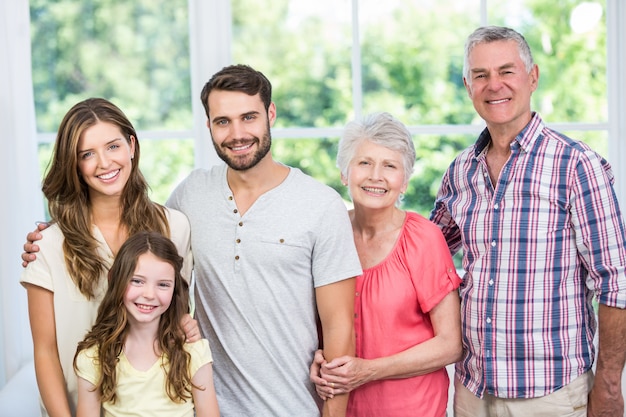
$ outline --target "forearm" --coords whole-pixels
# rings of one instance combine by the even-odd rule
[[[378,359],[376,365],[377,372],[376,379],[397,379],[423,375],[437,370],[460,359],[462,352],[460,317],[460,303],[457,291],[455,290],[447,294],[429,313],[434,332],[433,337],[394,355]]]
[[[326,359],[330,361],[334,358],[346,355],[354,356],[355,351],[352,316],[342,319],[336,318],[332,326],[328,329],[323,331],[324,345],[323,352]],[[342,394],[324,402],[323,417],[344,416],[346,411],[348,399],[348,394]]]
[[[599,332],[598,354],[596,371],[597,375],[604,379],[614,387],[618,388],[621,387],[621,378],[626,359],[626,310],[607,306],[600,303],[598,314]]]
[[[37,352],[36,349],[34,357],[36,377],[39,391],[44,405],[50,417],[71,417],[70,409],[67,398],[66,382],[58,359],[50,352]]]
[[[323,353],[327,361],[346,355],[354,356],[355,352],[353,316],[354,316],[354,279],[349,279],[337,283],[318,288],[316,292],[318,310],[322,327]],[[345,416],[349,394],[341,394],[325,401],[322,416],[327,417]]]
[[[368,380],[399,379],[408,378],[431,373],[459,360],[461,357],[462,350],[460,341],[453,337],[447,337],[443,336],[436,336],[404,351],[393,355],[372,360],[370,366],[372,374]]]

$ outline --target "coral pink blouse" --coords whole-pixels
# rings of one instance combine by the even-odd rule
[[[434,333],[428,314],[449,292],[458,288],[461,280],[457,274],[445,240],[438,227],[417,213],[407,212],[403,228],[392,251],[381,263],[364,271],[356,280],[355,315],[356,356],[369,359],[392,355],[405,350],[433,337]],[[426,375],[402,379],[373,381],[354,390],[350,395],[347,415],[351,417],[383,416],[388,417],[410,416],[433,417],[446,416],[449,381],[446,370],[442,369]]]

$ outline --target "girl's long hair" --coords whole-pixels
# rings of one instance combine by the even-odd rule
[[[121,247],[109,272],[109,287],[99,308],[96,321],[92,328],[78,345],[73,368],[77,370],[76,358],[81,350],[96,346],[95,365],[101,369],[100,379],[94,386],[99,394],[102,402],[116,402],[116,367],[129,330],[128,314],[124,304],[124,295],[136,268],[138,259],[141,255],[149,252],[173,266],[175,273],[174,289],[171,303],[168,309],[161,315],[158,328],[157,345],[164,359],[162,365],[166,374],[166,391],[169,398],[176,402],[183,402],[191,398],[192,377],[189,370],[190,354],[184,349],[185,337],[181,324],[182,316],[188,312],[189,288],[181,273],[183,258],[179,256],[176,248],[171,240],[156,232],[138,232],[129,238]]]
[[[126,225],[129,237],[142,229],[156,231],[168,236],[170,232],[164,207],[151,201],[148,195],[148,185],[139,168],[140,148],[136,131],[122,111],[112,103],[102,98],[91,98],[75,104],[64,117],[59,127],[49,168],[42,185],[42,190],[47,200],[52,221],[57,222],[64,236],[63,248],[66,267],[70,276],[82,294],[89,299],[93,298],[102,271],[106,269],[104,261],[97,253],[98,244],[92,233],[91,211],[88,185],[79,174],[77,149],[79,141],[85,130],[99,122],[107,122],[119,127],[129,144],[134,140],[135,144],[134,156],[130,176],[122,192],[121,205],[121,223]]]

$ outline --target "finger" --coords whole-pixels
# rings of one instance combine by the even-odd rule
[[[23,265],[25,266],[30,262],[34,261],[36,259],[36,255],[29,253],[23,253],[21,256],[21,257],[23,261]]]

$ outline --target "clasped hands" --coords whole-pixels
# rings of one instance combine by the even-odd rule
[[[348,393],[369,381],[370,373],[365,370],[365,364],[366,360],[350,356],[344,356],[336,358],[329,362],[325,360],[322,350],[317,350],[314,355],[314,359],[310,367],[310,381],[315,384],[317,394],[324,400],[331,399],[336,395]]]

